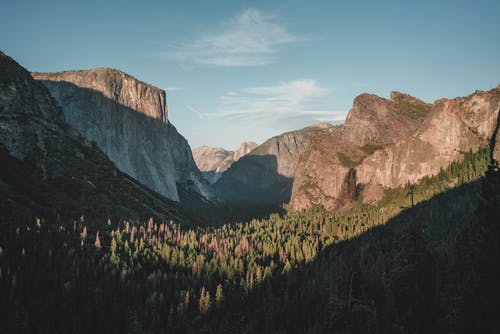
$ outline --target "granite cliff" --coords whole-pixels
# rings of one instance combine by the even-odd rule
[[[220,196],[230,203],[252,203],[280,205],[289,201],[292,187],[293,178],[300,154],[308,147],[310,138],[315,131],[328,131],[334,127],[321,125],[321,127],[310,127],[286,133],[272,138],[255,148],[251,152],[234,163],[221,177],[215,184],[215,188]]]
[[[216,182],[221,176],[231,165],[242,157],[246,155],[258,145],[253,142],[242,142],[238,150],[234,151],[230,151],[219,147],[218,148],[206,146],[198,147],[192,150],[194,159],[204,178],[212,184]]]
[[[388,100],[373,95],[363,94],[356,98],[343,126],[336,128],[330,132],[318,132],[312,137],[310,147],[301,155],[294,177],[291,205],[293,209],[303,209],[318,204],[332,210],[340,210],[359,199],[369,203],[375,202],[382,198],[385,189],[398,187],[410,182],[415,182],[425,176],[434,175],[454,161],[462,159],[464,152],[476,150],[487,145],[490,141],[497,123],[500,106],[500,87],[486,92],[478,91],[464,98],[438,100],[432,104],[425,103],[408,95],[394,92]],[[496,143],[494,153],[499,150]]]
[[[97,147],[85,138],[76,130],[66,123],[65,116],[45,86],[33,79],[29,72],[9,57],[0,52],[0,154],[2,162],[0,168],[0,210],[2,217],[15,220],[34,215],[51,216],[57,219],[64,218],[76,218],[81,216],[98,218],[96,222],[111,217],[144,218],[150,216],[181,221],[188,220],[180,210],[176,203],[149,189],[127,175],[119,171],[110,159]]]
[[[203,178],[194,161],[188,142],[177,131],[168,118],[168,110],[164,91],[140,81],[118,70],[104,68],[100,69],[54,73],[32,73],[33,77],[46,86],[61,108],[68,123],[81,132],[86,139],[95,143],[116,165],[120,170],[136,179],[146,186],[175,201],[192,199],[181,198],[181,194],[198,197],[194,200],[210,201],[215,199],[208,183]]]

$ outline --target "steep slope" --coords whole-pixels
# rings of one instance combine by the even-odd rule
[[[65,122],[63,114],[46,88],[40,83],[34,80],[28,72],[8,56],[0,52],[0,154],[2,163],[0,178],[0,204],[2,216],[16,219],[20,216],[36,215],[77,218],[81,215],[95,217],[101,219],[112,216],[135,218],[151,216],[182,221],[187,221],[174,202],[148,189],[130,177],[120,172],[102,151],[85,139]]]
[[[216,182],[227,169],[235,162],[247,154],[257,146],[257,144],[253,142],[242,142],[239,149],[235,151],[229,151],[222,148],[217,148],[205,146],[198,147],[192,150],[194,159],[203,176],[212,184]]]
[[[358,178],[361,183],[373,182],[391,188],[403,185],[407,182],[415,182],[425,176],[438,174],[439,170],[449,165],[452,161],[461,160],[463,153],[471,150],[476,151],[481,147],[487,146],[490,140],[497,123],[498,113],[500,106],[500,89],[496,88],[488,92],[478,91],[464,98],[448,99],[442,99],[435,102],[431,111],[425,121],[412,137],[401,141],[394,145],[378,152],[365,160],[358,170]]]
[[[262,203],[279,205],[289,201],[292,187],[293,177],[299,156],[308,147],[310,138],[315,131],[329,131],[335,128],[330,127],[321,127],[309,127],[301,130],[289,132],[272,138],[257,147],[230,167],[215,184],[218,194],[228,202],[239,203]]]
[[[488,92],[477,92],[464,98],[438,100],[432,106],[405,94],[393,92],[389,101],[372,95],[363,94],[356,98],[343,126],[333,133],[327,134],[317,134],[311,141],[310,148],[301,156],[294,181],[291,205],[294,209],[303,209],[319,203],[329,209],[343,209],[355,200],[359,199],[371,203],[381,199],[386,188],[394,188],[409,182],[415,182],[425,176],[435,175],[453,161],[461,160],[464,152],[486,146],[492,134],[498,115],[500,92],[498,87]]]
[[[60,105],[68,123],[80,131],[88,140],[96,143],[117,166],[120,170],[135,178],[150,188],[175,201],[180,201],[179,187],[183,187],[183,192],[199,196],[201,200],[212,200],[214,197],[207,182],[203,179],[193,160],[191,150],[185,138],[180,135],[168,119],[168,111],[164,91],[140,81],[122,72],[112,69],[96,69],[81,71],[69,71],[57,73],[32,73],[33,77],[45,85]]]

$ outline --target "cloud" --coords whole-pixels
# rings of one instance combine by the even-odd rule
[[[199,119],[204,119],[204,113],[201,112],[197,110],[197,109],[190,105],[188,105],[186,106],[188,110],[197,115]]]
[[[177,91],[181,91],[185,89],[183,87],[173,86],[169,86],[164,89],[167,93],[170,92]]]
[[[333,111],[326,108],[320,108],[324,103],[321,98],[327,94],[329,90],[318,85],[316,81],[311,79],[304,79],[285,82],[282,82],[276,85],[245,88],[235,92],[228,92],[219,98],[219,111],[205,114],[207,116],[246,120],[259,120],[272,121],[299,118],[303,118],[310,121],[327,122],[343,121],[346,113],[342,111]]]
[[[260,66],[272,63],[275,59],[274,55],[279,51],[278,47],[305,40],[290,33],[278,23],[277,17],[255,9],[248,9],[228,20],[222,26],[222,30],[216,33],[199,36],[192,41],[175,46],[171,46],[169,50],[159,55],[164,58],[176,61],[188,66],[201,66],[199,65],[226,67]]]

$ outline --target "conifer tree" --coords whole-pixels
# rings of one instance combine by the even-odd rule
[[[216,289],[215,302],[217,306],[221,306],[219,305],[223,302],[224,298],[223,292],[223,288],[221,284],[218,284]]]
[[[101,245],[101,241],[99,235],[99,231],[97,231],[96,236],[95,242],[94,244],[96,248],[100,249],[102,247]]]

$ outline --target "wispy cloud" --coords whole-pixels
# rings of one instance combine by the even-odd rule
[[[323,121],[332,122],[344,120],[345,112],[341,111],[334,111],[321,108],[324,103],[321,98],[330,91],[326,88],[319,86],[315,80],[309,79],[305,79],[283,82],[276,85],[245,88],[235,92],[229,92],[220,97],[220,111],[204,114],[208,116],[237,119],[260,120],[270,121],[287,119],[300,118],[321,122]]]
[[[223,23],[221,29],[216,33],[199,36],[189,42],[179,44],[160,54],[161,57],[179,62],[187,66],[198,66],[202,65],[226,67],[258,66],[272,63],[275,59],[275,55],[281,46],[300,41],[304,39],[289,33],[286,28],[279,24],[277,17],[256,9],[248,9]]]
[[[204,113],[201,112],[197,110],[197,109],[190,105],[188,105],[186,106],[188,110],[197,115],[199,119],[204,119]]]
[[[166,87],[165,90],[167,93],[170,92],[177,91],[181,91],[185,89],[183,87],[173,86],[168,86],[170,87]]]

